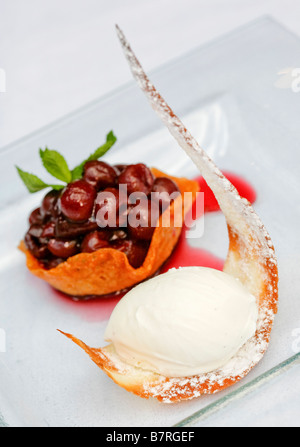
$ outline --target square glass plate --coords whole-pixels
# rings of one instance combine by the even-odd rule
[[[77,303],[61,296],[27,271],[23,254],[16,247],[26,231],[28,214],[40,201],[43,194],[28,195],[16,174],[14,165],[47,178],[38,160],[38,148],[46,146],[62,151],[72,166],[97,147],[109,130],[113,129],[118,137],[118,145],[105,156],[109,162],[144,162],[176,175],[192,177],[198,174],[195,167],[160,123],[134,82],[129,84],[55,123],[19,141],[0,150],[0,227],[1,241],[0,266],[0,426],[164,426],[194,424],[223,404],[239,398],[292,365],[298,362],[300,315],[299,236],[298,229],[300,218],[299,198],[300,182],[298,171],[300,162],[299,141],[300,96],[291,89],[292,81],[286,74],[278,85],[278,72],[300,62],[300,40],[269,18],[263,18],[154,71],[150,77],[193,134],[221,168],[247,178],[256,187],[258,198],[255,207],[270,233],[277,251],[280,271],[280,304],[269,350],[260,364],[239,384],[219,394],[173,405],[140,399],[117,386],[91,362],[82,351],[57,332],[57,328],[74,334],[92,346],[104,346],[103,334],[113,304]],[[219,213],[206,216],[204,236],[193,243],[224,257],[227,250],[227,236],[223,217]],[[300,391],[299,384],[295,383],[295,392]]]

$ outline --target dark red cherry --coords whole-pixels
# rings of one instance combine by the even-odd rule
[[[128,231],[130,238],[141,240],[151,241],[154,231],[156,227],[159,216],[159,209],[155,204],[148,200],[143,200],[129,211],[128,220]]]
[[[147,195],[151,192],[153,186],[154,180],[153,175],[150,170],[146,165],[142,164],[138,164],[134,165],[130,165],[125,168],[121,173],[118,180],[120,185],[126,185],[129,194],[136,192],[141,192]]]
[[[117,178],[118,173],[113,167],[106,163],[101,161],[90,161],[85,164],[84,169],[84,180],[88,182],[98,190],[106,188],[115,186]]]
[[[34,237],[39,239],[40,238],[42,237],[43,231],[43,226],[39,224],[34,224],[32,225],[31,225],[28,231],[29,234]]]
[[[55,216],[56,209],[56,205],[60,194],[60,191],[53,190],[46,194],[46,195],[43,200],[41,208],[41,214],[43,217],[50,216]]]
[[[85,236],[81,245],[81,251],[84,253],[91,253],[99,250],[103,248],[107,248],[109,247],[109,243],[108,241],[110,236],[109,232],[104,230],[99,230],[101,231],[96,231],[89,234]]]
[[[65,238],[69,239],[76,238],[98,229],[98,225],[97,225],[96,221],[92,220],[91,219],[85,222],[79,223],[70,222],[62,216],[59,216],[55,223],[55,238]]]
[[[43,227],[43,230],[41,236],[43,238],[54,238],[55,236],[55,222],[52,221],[48,223]]]
[[[96,198],[96,191],[94,187],[89,183],[84,180],[77,180],[67,186],[62,195],[60,200],[60,204],[61,210],[64,216],[70,220],[76,222],[82,222],[87,220],[91,217],[94,206],[94,202]]]
[[[154,182],[152,191],[161,193],[162,192],[166,192],[170,195],[175,192],[180,192],[180,191],[176,183],[171,179],[164,177],[159,177],[161,178],[156,178]]]
[[[67,241],[56,239],[51,239],[48,243],[48,248],[51,253],[56,257],[66,259],[73,256],[79,252],[79,248],[77,240],[71,240]]]
[[[127,240],[120,240],[111,244],[111,247],[125,253],[131,266],[135,268],[139,268],[143,263],[146,257],[149,248],[149,244],[137,241]]]
[[[37,208],[30,214],[29,221],[30,225],[35,224],[42,224],[43,220],[43,218],[41,214],[41,208]]]
[[[41,245],[36,238],[29,234],[29,231],[25,236],[25,244],[27,248],[35,258],[40,259],[45,259],[49,255],[49,251],[48,250],[47,245]]]
[[[163,213],[170,205],[175,198],[180,195],[180,191],[178,187],[174,181],[164,177],[155,179],[153,187],[151,196],[151,200],[155,201],[160,204],[160,209]]]

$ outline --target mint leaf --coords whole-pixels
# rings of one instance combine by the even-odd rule
[[[48,187],[49,186],[36,176],[32,174],[26,172],[17,167],[18,172],[22,180],[29,191],[30,193],[34,193],[44,189]]]
[[[40,148],[40,155],[44,166],[47,171],[54,177],[64,182],[69,183],[72,181],[72,175],[70,171],[67,163],[65,159],[59,152],[46,148],[44,151]]]
[[[114,144],[117,140],[116,136],[114,135],[113,131],[110,131],[107,135],[106,139],[108,140],[106,141],[112,141],[113,143]]]
[[[22,170],[18,167],[16,167],[18,171],[20,177],[30,193],[35,193],[42,190],[47,188],[50,187],[53,189],[60,190],[64,188],[64,185],[51,185],[47,184],[35,175],[28,173]]]
[[[85,160],[79,165],[72,170],[72,179],[73,181],[81,178],[83,173],[83,169],[85,164],[90,161],[94,161],[99,159],[100,158],[114,145],[117,140],[116,136],[114,135],[113,131],[112,131],[107,134],[106,138],[106,142],[95,151],[94,153],[90,155],[90,157]]]

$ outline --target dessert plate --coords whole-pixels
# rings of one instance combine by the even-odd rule
[[[57,332],[56,328],[66,328],[94,347],[104,345],[103,334],[115,300],[85,303],[72,302],[29,274],[17,246],[26,231],[28,214],[42,198],[38,194],[29,198],[16,175],[14,165],[19,164],[38,174],[40,169],[35,150],[45,145],[62,151],[74,166],[87,147],[93,150],[109,129],[113,129],[118,137],[118,146],[106,156],[111,163],[144,161],[171,174],[193,178],[198,175],[197,170],[160,123],[133,82],[81,110],[22,140],[0,150],[0,226],[2,237],[0,264],[0,420],[2,425],[15,426],[159,426],[194,424],[222,404],[241,397],[245,388],[251,391],[259,384],[290,367],[299,361],[300,307],[298,297],[300,292],[298,226],[300,216],[298,201],[300,182],[297,168],[299,161],[298,143],[300,134],[297,118],[300,112],[299,97],[290,84],[278,83],[278,73],[300,61],[299,40],[270,19],[264,18],[164,66],[150,74],[151,78],[198,141],[221,168],[239,175],[248,180],[256,189],[258,197],[254,206],[272,237],[279,263],[280,279],[280,305],[268,351],[261,363],[240,384],[218,394],[171,406],[154,401],[144,401],[116,386],[77,350],[70,349],[69,342]],[[204,236],[189,242],[224,258],[228,249],[227,228],[220,212],[205,215]],[[295,383],[295,393],[299,392],[299,384]],[[120,52],[120,64],[124,62]]]

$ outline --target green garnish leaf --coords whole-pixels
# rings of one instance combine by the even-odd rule
[[[32,174],[26,172],[17,167],[18,172],[22,180],[29,191],[30,193],[34,193],[44,189],[48,187],[48,185],[36,176]]]
[[[46,183],[38,177],[22,170],[16,166],[20,177],[30,193],[35,193],[47,188],[51,188],[58,191],[63,189],[68,184],[75,180],[82,178],[84,166],[88,161],[93,161],[97,160],[105,154],[115,143],[117,139],[112,131],[106,135],[106,142],[85,160],[71,171],[70,170],[64,157],[57,151],[46,148],[44,150],[40,149],[40,156],[44,167],[53,177],[66,183],[62,185],[48,184]]]
[[[114,131],[110,131],[107,135],[107,141],[109,141],[113,142],[113,145],[117,140],[117,139],[113,132]]]
[[[72,179],[73,181],[81,178],[83,173],[83,169],[85,164],[90,161],[94,161],[99,159],[100,158],[114,145],[117,140],[116,136],[114,135],[113,131],[112,131],[108,133],[106,137],[106,141],[103,145],[96,149],[96,151],[92,154],[85,160],[79,165],[72,170]]]
[[[50,150],[47,148],[44,150],[40,149],[40,155],[44,166],[47,171],[54,177],[66,183],[70,183],[72,179],[72,175],[70,171],[67,163],[64,157],[58,152],[54,150]]]
[[[18,171],[20,177],[30,193],[35,193],[47,188],[51,187],[53,189],[60,190],[64,188],[64,185],[51,185],[47,184],[35,175],[28,173],[22,170],[18,167],[16,167]]]

